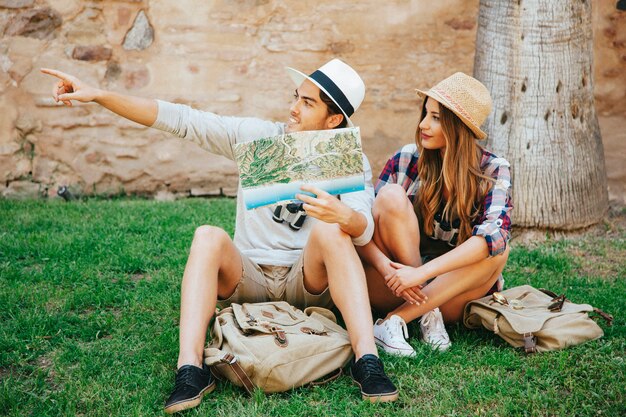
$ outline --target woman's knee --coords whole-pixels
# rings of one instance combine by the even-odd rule
[[[503,267],[506,263],[508,259],[510,251],[510,246],[507,245],[506,250],[501,253],[492,257],[492,258],[497,265],[498,268]]]

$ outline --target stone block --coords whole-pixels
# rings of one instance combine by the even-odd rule
[[[15,105],[15,101],[14,96],[10,96],[8,95],[0,95],[0,107],[3,111],[0,111],[0,146],[13,143],[18,136],[15,127],[15,121],[18,117],[18,109]]]
[[[19,13],[11,20],[5,30],[5,34],[11,36],[21,36],[30,37],[38,39],[53,39],[55,30],[61,26],[62,22],[62,18],[60,14],[51,8],[39,8],[37,9],[27,10]]]
[[[154,30],[149,21],[147,16],[142,9],[137,15],[133,23],[133,25],[126,35],[123,42],[123,48],[127,50],[136,50],[140,51],[149,47],[154,40]]]
[[[455,30],[473,30],[476,25],[476,19],[472,18],[465,18],[455,17],[444,22],[448,26]]]
[[[23,137],[33,133],[42,131],[42,122],[31,114],[26,114],[20,116],[15,122],[15,128],[20,132]]]
[[[103,10],[103,16],[107,30],[106,36],[109,44],[114,45],[121,45],[135,18],[143,6],[140,2],[134,2],[130,4],[127,2],[116,2],[108,5]],[[152,3],[150,8],[152,13],[153,5]]]
[[[2,192],[2,197],[10,199],[33,199],[42,197],[45,187],[43,187],[39,184],[29,181],[12,181]]]
[[[2,53],[1,46],[4,42],[4,35],[6,28],[12,17],[11,13],[3,12],[1,13],[0,14],[0,35],[2,35],[0,38],[0,53]]]
[[[178,198],[176,194],[169,191],[164,190],[160,190],[155,194],[154,199],[154,200],[159,201],[174,201]]]
[[[80,12],[86,6],[83,4],[87,2],[80,0],[45,0],[53,9],[57,11],[63,16],[64,20],[70,20],[77,16]]]
[[[12,80],[19,84],[23,80],[26,75],[32,71],[32,62],[27,59],[20,59],[13,63],[8,72],[8,73]]]
[[[77,46],[73,49],[72,56],[73,59],[81,60],[86,61],[106,61],[110,59],[112,55],[112,49],[101,45],[96,45],[92,46]]]
[[[216,7],[213,2],[209,2],[190,0],[178,0],[176,1],[167,1],[151,2],[150,7],[151,20],[155,27],[171,30],[178,31],[182,29],[188,32],[196,32],[194,28],[210,28],[212,21],[206,18],[216,9],[221,9],[231,2],[222,2],[224,6],[221,5]],[[192,14],[189,10],[193,10]]]
[[[145,87],[149,84],[150,80],[150,73],[147,67],[137,67],[133,68],[125,69],[123,73],[124,85],[127,90],[136,90]]]
[[[102,9],[101,2],[88,2],[89,6],[85,6],[72,20],[70,25],[65,25],[66,29],[65,36],[68,43],[80,45],[98,45],[107,43],[106,30]]]
[[[196,197],[217,196],[221,195],[221,189],[220,187],[214,188],[216,187],[195,187],[190,189],[190,195]]]
[[[30,7],[34,4],[34,0],[0,0],[0,8],[15,9]]]
[[[0,156],[10,156],[17,153],[21,148],[19,144],[16,142],[11,142],[7,143],[0,143]]]
[[[60,164],[56,161],[43,157],[35,157],[33,160],[33,179],[38,182],[43,183],[49,183],[53,181],[55,173],[57,170]]]
[[[20,163],[24,160],[20,155],[14,154],[7,155],[0,155],[0,183],[4,184],[8,181],[27,176],[29,171],[28,168],[24,169],[24,164]]]
[[[236,182],[235,180],[234,185],[226,186],[221,188],[222,195],[224,195],[230,197],[236,197],[237,195],[238,190],[237,181]]]

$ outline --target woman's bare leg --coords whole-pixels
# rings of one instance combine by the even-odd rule
[[[434,308],[440,307],[441,312],[447,322],[454,322],[462,319],[464,306],[470,301],[484,296],[497,280],[505,265],[508,258],[509,248],[503,254],[487,258],[466,267],[451,271],[436,278],[421,290],[428,296],[428,300],[421,305],[403,304],[396,309],[388,313],[387,318],[394,314],[399,316],[407,323],[421,316]]]
[[[419,251],[419,226],[412,204],[401,186],[394,184],[389,184],[382,188],[376,198],[372,211],[375,224],[374,236],[371,242],[363,248],[357,248],[364,264],[370,301],[373,307],[378,311],[385,313],[396,308],[404,302],[403,298],[396,297],[386,285],[384,279],[384,274],[394,271],[388,263],[394,261],[407,265],[416,266],[421,266],[421,259]],[[380,265],[380,258],[387,265]]]

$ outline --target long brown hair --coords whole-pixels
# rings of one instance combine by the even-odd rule
[[[424,232],[430,236],[433,232],[433,219],[444,199],[443,195],[444,185],[449,194],[443,210],[443,218],[451,223],[455,218],[460,220],[459,234],[457,242],[462,243],[470,237],[472,232],[472,223],[480,213],[482,203],[493,181],[490,177],[483,174],[480,168],[482,150],[476,142],[476,135],[450,110],[438,103],[441,127],[446,143],[446,149],[443,157],[439,149],[433,150],[426,149],[422,146],[420,138],[421,130],[418,123],[416,134],[416,143],[419,149],[418,168],[420,184],[415,201],[414,208]],[[423,104],[420,123],[427,115],[426,99]]]

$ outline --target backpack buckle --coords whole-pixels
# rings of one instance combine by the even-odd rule
[[[537,352],[536,347],[536,342],[537,340],[535,336],[530,332],[528,332],[523,334],[524,346],[525,352],[528,354]]]

